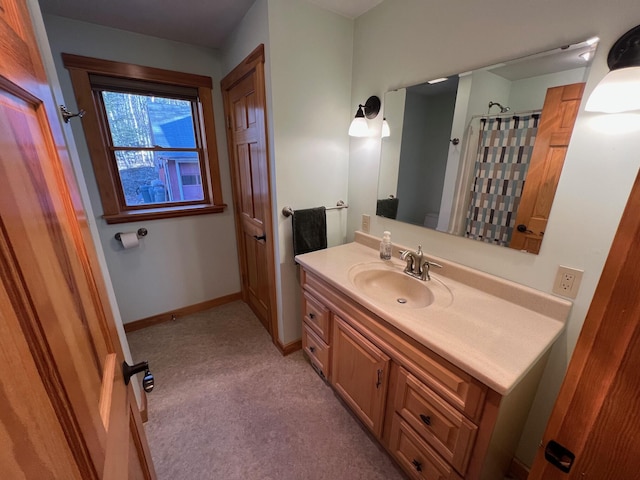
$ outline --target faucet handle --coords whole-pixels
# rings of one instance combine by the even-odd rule
[[[426,262],[432,267],[443,268],[443,266],[442,265],[435,262],[429,261]]]

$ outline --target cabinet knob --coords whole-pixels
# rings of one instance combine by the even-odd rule
[[[311,353],[314,353],[316,349],[314,346],[309,346],[309,349]]]
[[[312,319],[316,318],[315,317],[315,314],[312,312],[309,313],[309,318]]]
[[[422,463],[415,459],[413,459],[412,463],[414,466],[416,470],[416,471],[421,472],[422,470]]]
[[[420,417],[423,422],[428,426],[432,425],[431,424],[431,420],[430,416],[424,415],[425,414],[420,414]]]

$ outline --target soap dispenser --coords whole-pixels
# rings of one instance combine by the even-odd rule
[[[380,258],[384,260],[390,260],[392,255],[391,233],[388,231],[384,231],[382,239],[380,243]]]

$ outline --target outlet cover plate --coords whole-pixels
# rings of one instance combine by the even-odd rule
[[[365,233],[370,233],[370,215],[364,214],[362,215],[361,230]]]
[[[555,294],[574,299],[576,298],[584,271],[570,267],[559,265],[552,290]]]

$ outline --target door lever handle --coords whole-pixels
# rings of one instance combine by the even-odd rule
[[[262,240],[266,241],[266,234],[264,233],[260,236],[256,235],[252,236],[257,240]]]
[[[144,361],[133,365],[129,365],[123,361],[122,368],[125,385],[129,384],[131,376],[144,371],[145,375],[143,378],[142,385],[145,392],[149,393],[153,390],[154,386],[154,378],[149,369],[148,362]]]
[[[534,232],[529,229],[528,229],[527,225],[523,224],[519,224],[516,228],[518,232],[529,234],[534,234]]]

